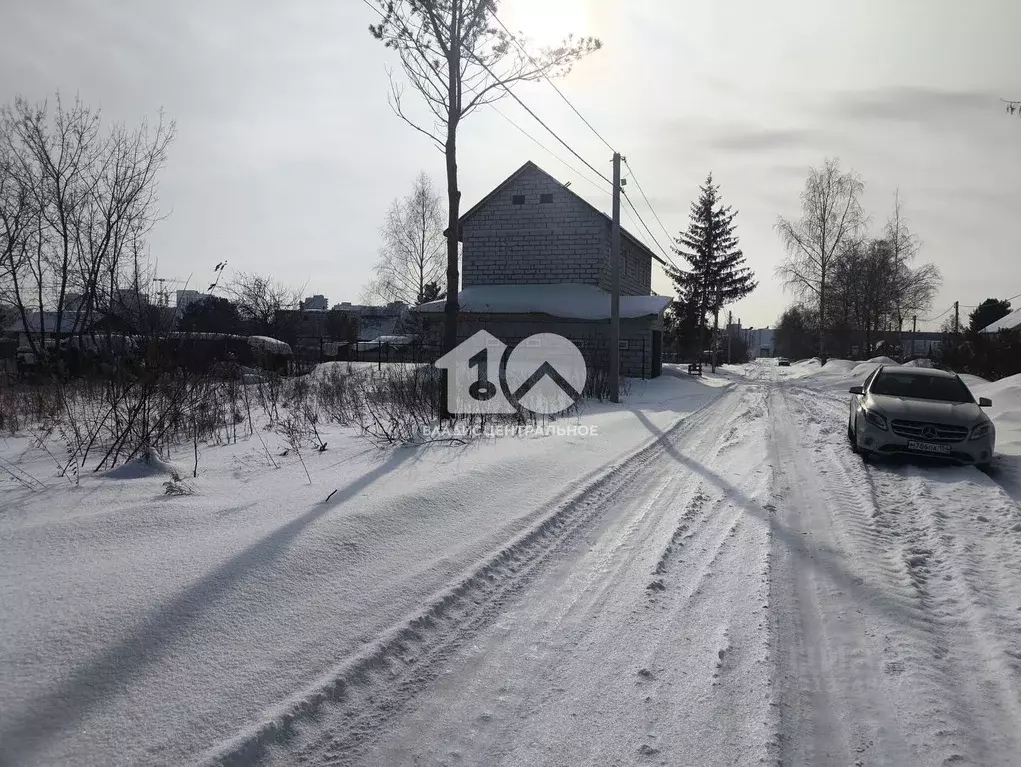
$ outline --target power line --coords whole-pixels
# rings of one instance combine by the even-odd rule
[[[946,315],[955,308],[956,304],[952,304],[952,305],[939,315],[931,318],[919,318],[917,321],[921,323],[929,323],[934,322],[940,319]]]
[[[608,190],[601,186],[544,145],[494,105],[488,105],[500,116],[533,142],[541,149],[568,168],[599,191],[606,193]]]
[[[612,187],[614,183],[591,164],[553,130],[526,104],[483,62],[476,60],[478,64],[534,119],[552,136],[591,171]],[[656,238],[627,195],[621,189],[621,195],[626,201],[646,232],[673,267],[678,270],[677,265]],[[576,114],[611,151],[616,152],[612,147],[549,78],[546,74],[541,74]],[[500,112],[495,110],[504,118],[541,147],[577,173],[579,172],[554,154],[511,120]],[[537,64],[502,22],[494,14],[494,18],[537,69]],[[670,236],[635,178],[636,184],[669,240]],[[361,1],[382,17],[382,13],[367,0]],[[629,170],[634,178],[634,170],[628,165]],[[590,183],[595,183],[578,173]]]
[[[651,239],[653,241],[673,267],[675,269],[679,269],[674,261],[652,233],[650,229],[626,193],[622,188],[621,196],[628,204],[637,217],[642,226]]]
[[[530,108],[482,61],[476,62],[491,75],[506,92],[548,132],[573,155],[594,173],[608,183],[612,188],[613,182],[599,171],[586,160],[563,139],[554,131]]]
[[[668,242],[672,240],[671,235],[662,222],[640,184],[632,167],[625,157],[624,162],[631,174],[631,178],[635,183],[650,210],[666,236]]]
[[[609,148],[611,152],[617,152],[614,148],[580,112],[552,80],[528,52],[526,48],[519,42],[517,38],[494,13],[493,18],[511,39],[518,48],[528,59],[552,88],[571,109],[600,140]]]

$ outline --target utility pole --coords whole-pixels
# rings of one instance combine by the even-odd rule
[[[954,330],[955,340],[959,333],[959,301],[955,301],[954,306]]]
[[[621,155],[615,152],[613,156],[612,224],[611,229],[611,309],[609,385],[611,402],[619,403],[620,335],[619,301],[620,297],[620,229]]]
[[[912,320],[913,320],[912,341],[911,352],[911,356],[913,356],[916,345],[917,337],[917,315],[913,315]]]

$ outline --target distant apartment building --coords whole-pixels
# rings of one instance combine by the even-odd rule
[[[206,295],[199,291],[187,289],[176,290],[176,307],[179,314],[183,314],[189,305],[202,299]]]
[[[329,308],[329,303],[327,298],[320,294],[316,294],[310,297],[307,297],[301,301],[300,305],[301,311],[327,311]]]

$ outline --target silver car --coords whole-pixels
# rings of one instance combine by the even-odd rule
[[[933,369],[893,366],[879,366],[862,385],[850,387],[851,397],[848,436],[852,448],[866,460],[873,456],[900,454],[934,456],[986,469],[992,460],[995,441],[995,428],[990,419],[981,409],[992,405],[988,398],[980,398],[977,403],[965,383],[954,373]]]

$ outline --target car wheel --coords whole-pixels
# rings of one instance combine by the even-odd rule
[[[852,428],[849,420],[847,431],[847,436],[852,452],[859,453],[859,447],[858,449],[856,434]]]
[[[989,462],[983,463],[975,464],[976,468],[985,473],[989,473],[991,469],[991,463]]]

